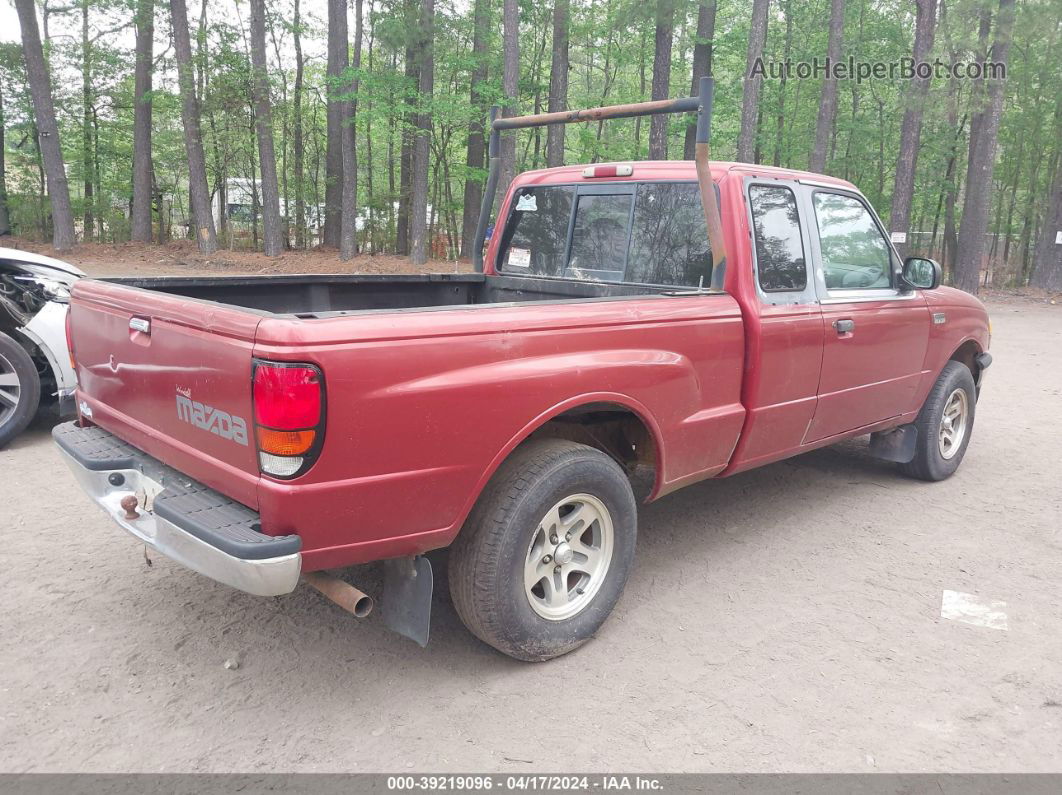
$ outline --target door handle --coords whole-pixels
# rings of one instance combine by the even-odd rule
[[[840,336],[854,331],[855,325],[854,320],[850,319],[841,319],[833,321],[832,325]]]

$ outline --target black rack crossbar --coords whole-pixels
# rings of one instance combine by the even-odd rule
[[[587,122],[675,113],[697,113],[695,159],[701,196],[713,259],[712,288],[721,289],[725,265],[725,250],[717,198],[711,179],[709,164],[709,144],[714,82],[711,77],[701,77],[698,96],[618,105],[587,109],[538,114],[518,117],[500,117],[500,109],[496,106],[490,109],[489,170],[473,245],[473,264],[477,272],[483,272],[483,248],[500,176],[500,132],[559,124]]]

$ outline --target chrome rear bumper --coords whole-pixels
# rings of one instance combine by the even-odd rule
[[[268,596],[289,593],[297,586],[301,571],[300,540],[298,536],[272,537],[257,531],[258,514],[185,476],[98,427],[82,427],[67,422],[53,429],[53,438],[81,486],[116,523],[148,547],[190,569],[229,586],[254,595]],[[121,505],[122,498],[137,496],[137,518],[129,518]]]

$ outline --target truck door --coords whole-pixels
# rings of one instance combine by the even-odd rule
[[[812,248],[816,266],[816,281],[823,312],[825,335],[816,413],[804,439],[807,444],[896,416],[912,409],[928,344],[930,312],[921,292],[898,290],[897,275],[899,260],[865,198],[842,188],[805,185],[803,191],[812,230]]]
[[[807,213],[800,210],[798,199],[800,186],[793,181],[749,179],[744,186],[751,241],[755,297],[746,317],[747,362],[741,398],[747,409],[746,425],[728,470],[730,474],[790,455],[800,448],[815,411],[823,347],[823,322],[809,257]]]

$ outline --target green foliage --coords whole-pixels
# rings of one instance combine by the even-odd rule
[[[358,78],[356,129],[362,245],[374,250],[394,249],[402,136],[409,131],[411,111],[426,110],[432,117],[429,218],[435,238],[449,238],[448,251],[456,250],[465,179],[485,179],[485,170],[465,165],[469,124],[485,117],[488,104],[502,103],[501,1],[493,0],[483,106],[472,105],[469,86],[477,61],[473,54],[473,2],[437,2],[434,43],[435,89],[431,97],[418,97],[415,81],[404,74],[406,50],[415,32],[417,3],[409,0],[364,0],[363,64],[339,83]],[[126,237],[131,175],[133,103],[132,0],[94,0],[90,3],[91,153],[83,152],[81,6],[66,6],[52,14],[50,51],[55,95],[76,213],[84,214],[84,181],[94,182],[97,228],[85,235],[120,241]],[[1020,262],[1035,241],[1053,171],[1059,167],[1062,66],[1056,0],[1027,0],[1019,5],[994,180],[991,232],[1000,234],[997,256]],[[216,194],[232,180],[257,176],[245,3],[210,3],[190,9],[209,183]],[[648,99],[653,66],[655,4],[629,0],[572,0],[568,107],[586,107]],[[843,81],[826,171],[858,183],[884,218],[888,216],[906,89],[906,80]],[[949,189],[961,197],[970,114],[976,109],[973,82],[936,79],[931,84],[923,125],[911,221],[918,247],[939,256],[944,224],[941,206]],[[31,111],[17,45],[0,46],[0,76],[6,120],[7,183],[15,231],[43,237],[47,232]],[[157,189],[171,208],[174,236],[187,214],[187,175],[166,4],[157,4],[153,152]],[[757,151],[761,163],[806,168],[814,134],[821,79],[769,80],[762,93]],[[326,101],[341,88],[328,85],[324,73],[325,28],[323,3],[302,0],[301,32],[306,61],[302,104],[306,202],[312,218],[324,202]],[[735,156],[750,18],[748,3],[719,0],[712,54],[717,88],[713,129],[713,155],[721,160]],[[295,200],[293,0],[272,0],[267,19],[276,146],[286,207]],[[861,61],[894,61],[910,54],[916,16],[911,0],[848,0],[843,51]],[[777,0],[771,5],[765,59],[795,63],[825,56],[830,0]],[[552,4],[521,0],[519,110],[528,113],[546,109],[552,44]],[[571,163],[645,158],[648,148],[648,122],[642,119],[568,127],[565,160]],[[996,9],[992,0],[945,0],[932,55],[944,61],[981,59],[976,23],[982,8]],[[672,96],[688,94],[697,15],[696,0],[677,0],[671,75]],[[516,149],[519,171],[544,166],[545,132],[519,132]],[[674,118],[669,125],[669,157],[680,157],[687,119]],[[251,245],[257,238],[256,221],[248,228],[229,228],[222,244]]]

